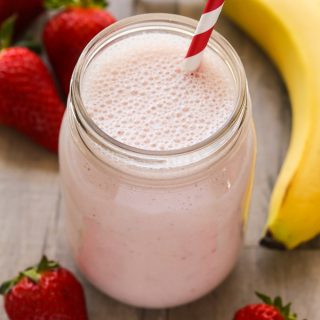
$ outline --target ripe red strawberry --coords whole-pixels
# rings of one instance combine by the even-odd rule
[[[64,107],[58,96],[52,79],[47,68],[38,56],[27,48],[21,47],[8,47],[13,29],[13,21],[10,19],[4,23],[0,33],[0,124],[4,124],[15,128],[19,131],[25,134],[41,145],[52,151],[57,152],[59,131],[64,111]]]
[[[11,320],[87,320],[87,314],[84,295],[81,285],[71,272],[61,267],[55,261],[50,261],[44,256],[37,266],[29,268],[22,272],[15,278],[3,284],[0,288],[0,293],[4,295],[4,303],[6,312]]]
[[[15,14],[17,15],[17,29],[21,31],[35,18],[44,10],[43,4],[43,0],[0,0],[0,24],[12,15]]]
[[[280,297],[276,297],[273,301],[270,297],[260,293],[256,293],[259,298],[264,302],[259,304],[254,304],[248,305],[238,311],[235,315],[234,320],[297,320],[297,315],[290,312],[291,303],[284,306]]]
[[[108,12],[102,9],[106,5],[105,0],[46,0],[46,6],[49,8],[57,8],[63,5],[64,9],[50,20],[45,27],[43,35],[43,41],[51,63],[59,79],[65,94],[68,94],[69,89],[69,85],[73,70],[80,55],[84,48],[94,36],[106,27],[115,22],[115,18]]]

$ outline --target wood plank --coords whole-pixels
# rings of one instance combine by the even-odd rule
[[[178,7],[176,1],[168,0],[163,0],[159,1],[155,0],[138,0],[137,3],[137,12],[140,13],[162,12],[177,13]]]
[[[32,143],[27,139],[9,129],[0,127],[0,134],[0,224],[1,228],[0,237],[0,282],[16,275],[18,271],[23,269],[39,260],[45,249],[47,238],[47,234],[56,211],[56,207],[58,195],[58,170],[57,157],[49,153]],[[6,319],[3,308],[1,303],[0,312],[0,319]]]
[[[140,320],[168,320],[169,318],[169,311],[167,310],[142,310],[141,312],[141,316]]]
[[[254,291],[257,290],[274,296],[279,294],[283,297],[284,301],[294,301],[294,309],[298,314],[300,319],[319,319],[320,311],[319,304],[316,302],[317,296],[320,292],[320,256],[318,252],[312,251],[278,252],[270,250],[250,247],[245,249],[237,267],[228,279],[213,293],[189,305],[171,310],[169,320],[184,320],[188,319],[197,320],[231,320],[235,310],[246,304],[259,301],[254,296]]]
[[[200,17],[203,7],[203,3],[198,0],[138,0],[137,3],[138,3],[139,11],[146,12],[161,12],[174,13],[191,17],[197,19]]]
[[[130,16],[134,11],[135,0],[110,0],[109,3],[109,9],[117,19],[121,19],[125,17]]]

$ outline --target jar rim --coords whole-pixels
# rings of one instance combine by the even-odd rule
[[[163,30],[168,31],[173,30],[177,32],[183,33],[191,38],[197,25],[197,21],[190,18],[178,15],[162,13],[151,13],[147,14],[138,15],[123,19],[113,24],[102,31],[91,40],[82,53],[74,70],[71,81],[70,88],[71,111],[76,121],[86,133],[96,142],[103,147],[119,153],[125,152],[126,156],[145,161],[149,160],[154,161],[162,161],[168,157],[180,156],[187,155],[217,144],[216,148],[210,148],[210,150],[219,151],[222,146],[221,140],[227,136],[227,144],[241,127],[246,114],[247,85],[245,73],[241,60],[229,42],[221,35],[218,32],[214,31],[207,46],[220,55],[224,55],[223,60],[231,71],[236,83],[236,92],[235,107],[233,112],[229,119],[220,129],[210,136],[200,142],[184,148],[163,151],[142,149],[125,144],[113,138],[106,133],[92,120],[87,111],[81,97],[81,85],[82,79],[87,67],[91,61],[99,51],[103,47],[115,39],[132,32],[151,30]],[[230,135],[232,128],[234,134]]]

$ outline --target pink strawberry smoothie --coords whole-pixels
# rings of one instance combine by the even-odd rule
[[[82,98],[91,117],[100,128],[116,140],[134,147],[150,150],[173,150],[191,146],[204,140],[211,136],[223,126],[231,115],[235,106],[235,85],[230,71],[217,55],[207,54],[198,73],[194,75],[183,74],[180,68],[181,60],[188,48],[189,41],[179,35],[155,34],[133,36],[112,46],[100,54],[88,68],[82,86]]]
[[[66,114],[60,137],[60,164],[69,238],[75,259],[80,269],[93,284],[112,297],[132,305],[161,308],[187,303],[205,294],[217,286],[229,274],[235,263],[242,243],[244,219],[250,192],[252,169],[254,165],[254,135],[251,121],[247,121],[232,148],[218,160],[201,161],[196,165],[175,168],[176,163],[165,164],[154,169],[138,166],[133,161],[119,157],[85,138],[90,148],[85,147],[79,136],[70,133]],[[181,72],[180,64],[190,40],[175,34],[157,32],[153,33],[142,33],[122,39],[98,53],[87,67],[81,83],[81,98],[90,118],[103,132],[117,141],[134,148],[152,151],[174,151],[178,149],[191,147],[211,137],[227,124],[235,109],[237,88],[230,68],[220,56],[210,49],[206,51],[200,70],[192,75]]]

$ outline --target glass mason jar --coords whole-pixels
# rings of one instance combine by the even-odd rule
[[[60,138],[60,162],[63,196],[67,222],[67,231],[75,261],[82,272],[94,285],[109,295],[123,302],[137,306],[159,308],[173,306],[189,302],[211,291],[230,273],[237,259],[241,247],[251,191],[255,161],[255,135],[250,101],[244,69],[235,51],[222,36],[214,32],[207,50],[212,50],[222,58],[233,75],[237,97],[234,112],[224,127],[204,141],[184,149],[167,151],[151,151],[134,148],[113,139],[100,129],[88,115],[81,97],[81,84],[88,65],[102,49],[123,38],[139,33],[160,30],[191,38],[197,21],[185,17],[166,14],[147,14],[122,20],[106,29],[94,38],[81,55],[73,75],[67,110],[63,121]]]

